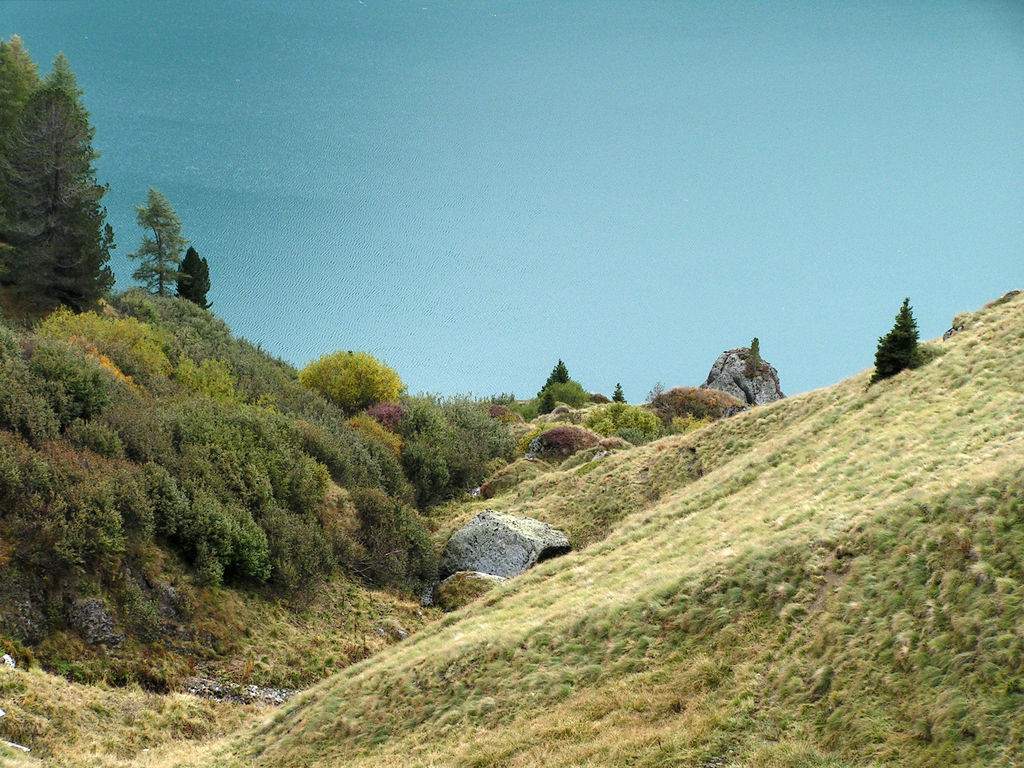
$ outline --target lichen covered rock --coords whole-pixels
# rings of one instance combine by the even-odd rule
[[[701,389],[713,389],[725,392],[745,402],[748,406],[765,404],[777,401],[785,397],[781,390],[776,369],[764,360],[760,360],[756,367],[748,364],[751,349],[744,347],[725,351],[718,357]]]
[[[438,577],[443,580],[460,571],[473,571],[508,578],[518,575],[540,560],[568,552],[571,546],[565,533],[537,520],[485,509],[452,535],[445,547],[438,570]]]

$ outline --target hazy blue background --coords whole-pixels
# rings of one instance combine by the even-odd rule
[[[121,288],[131,284],[127,255],[140,243],[133,208],[152,184],[166,194],[184,221],[184,233],[210,262],[214,308],[239,333],[297,365],[334,349],[367,349],[396,367],[412,391],[534,394],[560,356],[585,387],[608,394],[620,380],[630,401],[641,401],[654,383],[699,385],[719,352],[758,337],[789,395],[829,384],[871,366],[877,337],[889,329],[903,296],[910,296],[924,338],[942,334],[952,317],[1024,284],[1024,2],[644,2],[292,0],[288,2],[0,1],[0,35],[19,34],[43,69],[63,49],[79,77],[96,130],[99,176],[112,187],[105,201],[118,241],[114,264]]]

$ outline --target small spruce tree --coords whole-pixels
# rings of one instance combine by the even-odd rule
[[[745,368],[745,374],[747,378],[754,378],[757,374],[760,368],[762,361],[759,349],[759,339],[755,336],[751,342]]]
[[[909,298],[905,298],[901,307],[896,316],[893,328],[885,335],[879,338],[875,359],[875,370],[871,380],[871,384],[894,375],[907,368],[916,368],[923,362],[918,344],[918,330],[909,302]]]
[[[209,270],[206,258],[200,258],[195,248],[190,246],[179,268],[180,272],[177,281],[177,295],[195,303],[204,309],[208,309],[212,306],[207,300],[206,294],[210,289]]]
[[[617,383],[614,392],[612,399],[613,402],[624,403],[626,402],[622,388],[621,383]]]

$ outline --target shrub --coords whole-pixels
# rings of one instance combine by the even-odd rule
[[[352,492],[351,497],[359,519],[357,538],[368,556],[356,569],[374,584],[418,589],[434,577],[435,563],[427,530],[420,516],[414,511],[379,492],[371,489],[360,489]]]
[[[380,402],[395,400],[404,386],[396,372],[366,352],[351,352],[339,351],[325,356],[309,364],[299,372],[299,380],[306,387],[322,394],[348,413],[355,413]]]
[[[549,396],[555,404],[563,403],[573,408],[580,408],[589,401],[589,395],[578,382],[572,380],[562,383],[554,383],[547,386],[540,395],[543,401]],[[542,406],[541,412],[550,412],[553,408],[545,411]]]
[[[135,380],[151,384],[170,375],[172,368],[165,351],[167,339],[152,327],[134,318],[123,318],[102,316],[94,312],[75,314],[65,308],[60,308],[49,315],[40,325],[39,332],[44,336],[62,340],[80,347],[99,357],[109,359],[119,372]]]
[[[182,354],[175,372],[175,378],[182,387],[189,391],[195,392],[223,402],[229,402],[238,400],[235,390],[235,379],[232,375],[230,363],[213,358],[204,359],[198,366],[189,358]]]
[[[530,452],[548,457],[567,457],[583,449],[591,447],[598,442],[598,438],[587,430],[573,426],[558,426],[544,432],[531,442],[529,448]]]
[[[72,446],[82,449],[86,449],[102,456],[115,459],[124,457],[124,446],[116,431],[104,424],[94,421],[85,421],[77,418],[66,427],[64,435]]]
[[[409,398],[406,402],[407,414],[400,427],[405,443],[402,461],[408,478],[415,488],[417,501],[421,505],[430,505],[451,497],[462,490],[480,484],[487,475],[492,460],[508,461],[513,453],[513,440],[507,425],[489,417],[489,404],[461,398],[453,398],[443,402],[431,397]]]
[[[76,419],[89,419],[98,414],[107,406],[110,400],[109,388],[111,380],[95,361],[88,360],[63,343],[51,341],[44,341],[35,345],[28,366],[31,373],[46,383],[45,391],[62,426],[66,426]]]
[[[373,405],[366,409],[365,413],[385,428],[393,432],[398,432],[400,423],[406,412],[404,407],[399,402],[382,402]]]
[[[637,440],[620,434],[620,430],[629,430],[640,436],[640,442],[645,442],[659,435],[663,430],[662,422],[656,415],[646,408],[628,405],[622,402],[615,402],[595,409],[584,422],[585,426],[605,437],[617,434],[632,443],[637,444]]]
[[[270,561],[270,581],[290,593],[310,588],[332,569],[333,554],[318,519],[309,519],[290,513],[278,505],[272,505],[262,511],[259,523],[266,535]]]
[[[401,458],[402,448],[402,441],[400,436],[387,428],[383,424],[372,418],[366,412],[351,418],[348,423],[354,430],[370,440],[378,441],[388,447],[397,458]]]
[[[37,446],[57,435],[59,423],[58,419],[46,397],[41,394],[39,384],[30,375],[24,362],[19,358],[7,358],[0,362],[0,427],[19,434],[32,444]]]
[[[719,390],[688,387],[677,387],[670,390],[658,393],[651,399],[650,408],[662,421],[666,428],[670,426],[673,418],[691,416],[697,419],[714,420],[730,415],[744,408],[745,404],[737,398]]]
[[[17,338],[13,332],[3,324],[0,324],[0,363],[8,359],[15,358],[20,358],[21,354],[20,347]]]

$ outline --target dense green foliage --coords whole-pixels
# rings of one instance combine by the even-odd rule
[[[645,442],[658,436],[664,432],[662,420],[650,410],[639,406],[631,406],[621,402],[615,402],[597,408],[582,422],[585,426],[606,437],[616,435],[634,444]]]
[[[100,594],[135,642],[158,642],[168,619],[160,607],[163,562],[172,557],[196,586],[257,587],[285,597],[307,593],[336,571],[378,586],[417,589],[432,577],[435,555],[425,524],[414,505],[432,505],[472,488],[512,456],[513,443],[507,422],[490,416],[490,402],[422,397],[380,404],[371,414],[349,414],[321,394],[302,385],[295,369],[232,335],[223,322],[193,302],[136,289],[115,297],[99,311],[75,314],[65,308],[53,312],[32,331],[17,331],[0,323],[0,526],[6,532],[0,551],[6,582],[0,584],[0,633],[30,644],[53,630],[68,630],[67,608],[81,595]],[[4,591],[21,582],[46,585],[55,609],[36,602],[24,622],[13,613],[16,598]]]
[[[506,424],[490,416],[489,405],[460,398],[443,399],[432,397],[415,397],[404,400],[405,415],[398,427],[405,444],[402,461],[407,476],[414,488],[417,502],[424,507],[435,504],[483,482],[496,461],[500,464],[510,459],[514,449],[514,442]]]
[[[188,299],[204,309],[209,309],[211,305],[207,298],[207,294],[210,289],[209,266],[206,259],[200,257],[194,247],[190,246],[187,251],[180,265],[180,271],[177,281],[177,296]]]
[[[887,334],[879,338],[875,359],[875,370],[871,379],[871,383],[893,376],[905,369],[919,367],[923,360],[918,344],[918,330],[909,302],[909,298],[905,298],[901,307],[895,318],[894,326]]]
[[[396,372],[367,352],[338,351],[323,356],[309,364],[299,372],[299,378],[303,385],[323,395],[347,413],[357,412],[381,402],[396,400],[404,385]]]
[[[99,204],[107,189],[97,182],[93,164],[98,155],[91,149],[94,133],[73,72],[62,53],[55,58],[52,71],[42,81],[18,37],[11,37],[0,50],[0,190],[0,277],[26,305],[46,308],[60,303],[80,310],[91,305],[113,285],[113,276],[107,264],[113,244],[113,232],[105,222],[105,209]]]

